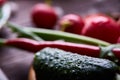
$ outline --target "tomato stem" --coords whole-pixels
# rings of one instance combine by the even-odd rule
[[[45,0],[45,3],[49,4],[47,5],[52,5],[52,0]]]
[[[61,31],[65,31],[65,29],[71,25],[73,24],[69,21],[64,21],[61,26],[61,30],[60,28]]]

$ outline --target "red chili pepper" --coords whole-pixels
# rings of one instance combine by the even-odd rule
[[[101,52],[100,47],[89,45],[83,44],[79,44],[67,42],[53,41],[42,41],[40,42],[33,40],[25,38],[18,38],[16,39],[6,40],[5,44],[10,46],[14,46],[19,48],[33,52],[36,52],[46,47],[49,47],[62,49],[66,51],[70,51],[71,52],[80,54],[94,57],[99,57],[100,55],[100,50]],[[120,60],[120,49],[116,49],[118,48],[112,50],[115,56]]]
[[[4,42],[6,44],[4,45],[11,46],[19,48],[33,52],[34,52],[38,51],[36,50],[36,46],[39,44],[38,41],[32,40],[33,39],[21,38],[18,38],[14,39],[9,39]]]

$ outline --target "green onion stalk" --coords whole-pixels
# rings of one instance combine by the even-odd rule
[[[7,24],[7,28],[8,26],[12,31],[17,33],[19,37],[29,37],[31,36],[32,39],[35,39],[34,36],[35,35],[36,36],[39,38],[40,38],[47,41],[62,40],[69,42],[78,43],[88,44],[92,45],[101,46],[106,46],[110,45],[110,43],[97,39],[85,36],[75,34],[66,32],[64,32],[56,30],[45,29],[41,28],[27,27],[24,26],[24,27],[14,23],[8,22]],[[34,34],[34,35],[32,35],[30,34]]]
[[[1,7],[0,12],[0,28],[1,28],[6,24],[9,19],[11,15],[12,10],[10,4],[8,3],[6,3]]]

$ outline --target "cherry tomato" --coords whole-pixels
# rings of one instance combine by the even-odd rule
[[[40,4],[37,4],[33,7],[31,15],[32,21],[36,26],[36,27],[45,28],[51,29],[54,28],[55,25],[57,21],[58,17],[53,7],[47,4],[43,3],[38,3]]]

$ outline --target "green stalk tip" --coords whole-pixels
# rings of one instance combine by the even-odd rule
[[[47,5],[52,5],[52,0],[45,0],[45,3],[49,4]]]
[[[6,45],[5,44],[5,39],[0,39],[0,46]]]

